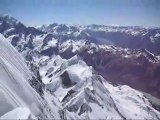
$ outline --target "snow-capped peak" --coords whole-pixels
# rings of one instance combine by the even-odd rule
[[[145,119],[149,118],[151,119],[155,118],[159,119],[160,115],[155,109],[153,109],[151,104],[143,95],[143,94],[127,86],[121,86],[115,87],[109,83],[102,77],[95,72],[93,68],[88,66],[80,57],[76,55],[70,59],[66,60],[58,56],[53,59],[40,69],[40,73],[42,76],[42,80],[46,85],[46,90],[55,96],[61,102],[62,106],[70,112],[75,114],[80,117],[86,119]],[[59,58],[61,62],[57,65],[58,64],[52,64]],[[129,102],[130,107],[126,107],[128,102]],[[134,111],[131,109],[130,108],[134,108]],[[126,113],[127,110],[127,115]]]

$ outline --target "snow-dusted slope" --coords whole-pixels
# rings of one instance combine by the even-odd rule
[[[16,108],[17,107],[27,107],[32,111],[35,116],[37,116],[42,113],[41,112],[39,108],[41,106],[42,108],[39,95],[34,91],[28,83],[29,80],[32,79],[32,76],[30,72],[25,64],[23,59],[22,58],[19,54],[1,34],[0,36],[0,80],[0,92],[1,96],[0,103],[0,116],[9,111]]]
[[[51,59],[44,57],[40,60],[44,64],[41,64],[40,73],[42,77],[42,81],[46,84],[46,90],[58,98],[64,108],[82,118],[89,119],[160,119],[160,113],[154,109],[152,107],[151,103],[147,100],[143,94],[127,86],[119,86],[115,87],[109,83],[96,73],[92,67],[87,66],[85,62],[83,62],[79,56],[75,56],[68,60],[63,59],[59,56],[56,56]]]
[[[35,117],[42,118],[54,118],[53,113],[54,106],[51,107],[53,108],[49,111],[48,103],[40,97],[38,93],[30,86],[29,81],[32,80],[32,75],[26,65],[22,57],[21,56],[10,44],[1,34],[0,37],[0,116],[4,115],[6,113],[8,114],[4,116],[1,118],[6,118],[11,116],[9,115],[15,113],[15,111],[19,110],[18,107],[25,107],[29,113],[32,113]],[[23,111],[21,108],[18,112]],[[12,113],[8,113],[6,112],[11,112]],[[16,117],[19,118],[19,116]]]

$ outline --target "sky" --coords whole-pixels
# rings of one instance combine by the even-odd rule
[[[0,0],[0,14],[6,14],[11,16],[21,21],[22,22],[27,25],[37,25],[48,24],[56,22],[58,23],[75,24],[100,24],[109,25],[140,26],[160,26],[160,0]]]

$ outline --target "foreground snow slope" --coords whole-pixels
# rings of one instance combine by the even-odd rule
[[[30,81],[28,80],[32,80],[32,75],[26,65],[23,59],[19,54],[8,42],[1,34],[0,36],[0,116],[1,116],[10,111],[19,107],[24,107],[26,108],[28,112],[30,112],[37,117],[43,117],[41,118],[47,117],[51,117],[51,115],[47,110],[45,107],[45,103],[38,94],[30,85],[28,82]]]
[[[0,118],[1,119],[35,119],[35,117],[31,114],[29,109],[27,108],[23,108],[19,107],[7,113]]]
[[[0,104],[0,115],[2,115],[7,112],[17,107],[24,106],[22,107],[26,106],[31,109],[34,114],[36,115],[40,114],[39,108],[37,107],[40,107],[40,103],[38,94],[34,91],[28,83],[27,80],[31,79],[31,74],[25,65],[23,60],[22,58],[17,52],[7,41],[1,34],[0,36],[0,79],[1,79],[0,84],[0,97],[1,95]]]
[[[25,119],[29,118],[29,119],[33,118],[48,119],[61,119],[65,118],[70,119],[77,118],[77,116],[64,110],[62,106],[55,96],[52,95],[46,91],[43,91],[43,94],[39,95],[40,93],[36,92],[32,87],[36,88],[35,87],[35,84],[31,84],[35,82],[36,82],[34,77],[35,77],[30,71],[25,64],[24,60],[21,56],[16,50],[16,49],[11,46],[7,39],[5,39],[0,33],[0,115],[0,119]]]

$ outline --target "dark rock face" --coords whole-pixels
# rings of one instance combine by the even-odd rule
[[[30,69],[34,74],[36,76],[33,76],[31,81],[30,82],[31,86],[41,95],[43,95],[44,84],[43,83],[39,72],[39,68],[33,63],[30,64]]]
[[[14,38],[13,36],[11,43],[14,47],[17,46],[18,42],[20,41],[19,37],[15,36]]]
[[[72,82],[69,76],[67,71],[66,71],[62,74],[61,75],[62,83],[64,86],[65,87],[70,87],[76,83],[74,83]]]
[[[51,41],[54,36],[51,34],[49,34],[44,38],[42,47],[46,46],[49,41]]]
[[[85,103],[81,106],[80,111],[78,114],[80,115],[84,113],[85,112],[91,112],[92,110],[87,103]]]
[[[73,112],[77,112],[78,111],[78,107],[75,103],[75,105],[73,105],[67,108],[68,111]]]
[[[67,95],[63,98],[62,102],[68,101],[66,100],[71,98],[71,94],[72,96],[75,92],[75,91],[71,89],[72,90],[68,91]],[[71,109],[72,109],[72,108],[71,107]],[[71,110],[70,109],[70,111],[71,111]]]
[[[59,110],[60,118],[63,120],[67,120],[66,113],[66,111],[64,110]]]
[[[58,51],[56,47],[51,47],[45,50],[42,50],[41,53],[43,55],[51,57],[53,54],[57,54]]]

